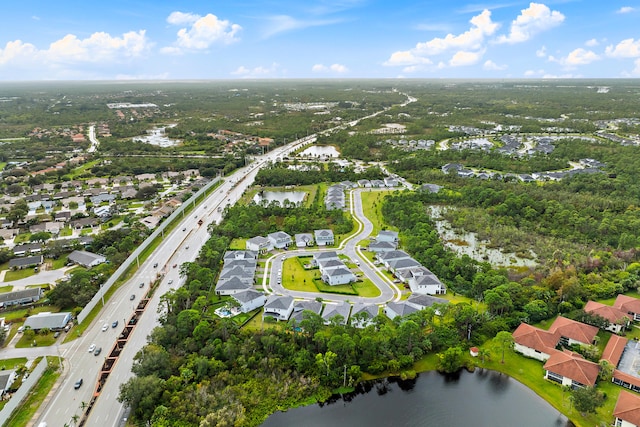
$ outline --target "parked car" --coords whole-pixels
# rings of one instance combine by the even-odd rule
[[[83,379],[81,377],[80,379],[76,381],[74,385],[74,389],[76,389],[76,390],[80,388],[81,387],[83,383]]]
[[[112,328],[116,328],[118,325],[118,320],[116,320],[112,323],[111,327],[112,325]]]
[[[97,347],[94,352],[94,356],[98,356],[101,352],[102,348],[101,347]]]
[[[105,323],[102,327],[101,329],[103,332],[107,330],[108,328],[108,323]]]
[[[95,344],[91,344],[89,347],[88,352],[90,353],[94,351],[96,347],[96,345]]]
[[[56,331],[53,336],[54,338],[58,338],[60,336],[60,332],[58,331]]]

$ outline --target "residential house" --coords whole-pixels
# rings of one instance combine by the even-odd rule
[[[640,396],[625,391],[621,391],[618,397],[613,413],[615,420],[613,426],[616,427],[640,427]]]
[[[75,220],[70,221],[70,226],[75,229],[78,230],[89,227],[89,228],[93,228],[98,225],[99,225],[99,221],[97,218],[89,217],[85,217],[87,218],[82,218]]]
[[[375,238],[376,242],[388,242],[396,244],[396,247],[399,242],[399,238],[398,233],[397,231],[385,230],[381,230],[377,235]]]
[[[215,291],[217,295],[234,295],[248,290],[252,288],[251,284],[237,277],[232,277],[226,280],[219,280],[216,285]]]
[[[267,239],[271,240],[271,243],[274,248],[283,249],[289,247],[293,243],[292,239],[290,235],[282,231],[276,231],[278,232],[271,233],[267,235]]]
[[[50,330],[59,330],[64,328],[72,319],[72,314],[68,312],[50,313],[52,312],[42,312],[28,317],[27,318],[24,323],[25,328],[29,327],[33,330],[38,330],[46,328]]]
[[[11,240],[15,238],[19,233],[20,229],[4,228],[0,228],[0,238],[1,236],[3,240]]]
[[[552,353],[556,351],[556,346],[559,340],[559,336],[555,334],[530,325],[525,323],[521,323],[512,334],[514,341],[514,350],[526,356],[542,361],[548,360]]]
[[[320,315],[323,307],[322,303],[317,301],[311,300],[301,300],[294,303],[293,313],[290,318],[295,320],[297,324],[301,324],[299,323],[307,317],[304,313],[308,311]]]
[[[616,334],[620,333],[628,327],[632,320],[632,315],[624,312],[617,308],[593,301],[588,301],[584,308],[585,312],[590,314],[599,316],[607,320],[608,324],[603,329],[610,331]]]
[[[415,312],[419,311],[416,307],[410,304],[405,301],[399,302],[388,302],[384,308],[384,313],[392,320],[396,317],[404,317]]]
[[[257,253],[263,254],[273,249],[273,244],[270,239],[261,236],[257,236],[247,240],[245,244],[246,249],[252,251],[259,252]]]
[[[54,216],[54,220],[60,222],[67,222],[70,220],[71,216],[71,212],[69,211],[58,211],[60,212],[56,212]]]
[[[385,242],[371,241],[368,246],[368,250],[375,253],[385,252],[389,252],[397,249],[397,245],[391,242]]]
[[[394,251],[382,252],[376,254],[376,259],[380,262],[387,268],[389,268],[388,262],[403,259],[412,259],[411,256],[404,251],[400,250],[392,250]]]
[[[325,246],[334,245],[334,234],[332,230],[328,229],[322,229],[318,230],[314,230],[314,235],[315,241],[318,246]]]
[[[270,295],[265,303],[263,311],[263,319],[266,317],[272,317],[279,321],[287,321],[293,312],[294,300],[292,296]]]
[[[374,179],[370,181],[371,183],[371,187],[374,188],[382,188],[386,187],[384,180]]]
[[[398,270],[414,267],[419,267],[422,265],[413,258],[407,258],[405,259],[397,259],[384,262],[385,266],[392,272],[394,273]]]
[[[449,302],[448,300],[441,298],[434,297],[430,295],[426,295],[414,294],[409,297],[406,301],[408,304],[412,305],[419,310],[422,310],[426,308],[431,307],[435,304],[448,304]]]
[[[635,298],[621,294],[616,297],[613,307],[620,309],[620,310],[633,316],[633,321],[640,321],[640,299]]]
[[[240,266],[227,266],[225,262],[219,276],[218,283],[222,283],[223,282],[231,279],[236,278],[249,285],[253,285],[255,270],[246,269]]]
[[[91,202],[94,206],[100,205],[102,203],[111,203],[115,201],[116,197],[114,194],[102,193],[99,194],[90,198]]]
[[[17,376],[16,372],[12,370],[13,371],[3,371],[0,375],[0,400],[4,400],[4,396],[10,389],[15,380]]]
[[[295,241],[296,247],[301,248],[307,247],[313,245],[313,235],[310,233],[299,233],[294,235],[294,239]]]
[[[337,320],[337,317],[340,316],[339,324],[345,325],[349,317],[349,314],[351,310],[351,305],[346,302],[339,302],[337,303],[327,303],[322,314],[323,319],[325,324],[329,324],[333,321]]]
[[[353,307],[351,312],[350,321],[352,326],[358,328],[364,328],[372,324],[374,318],[378,315],[380,310],[378,306],[374,304],[370,304],[356,303]]]
[[[318,266],[322,275],[325,272],[339,268],[344,268],[345,266],[344,262],[341,261],[343,260],[335,259],[326,259],[328,260],[323,260],[318,262]]]
[[[86,251],[81,251],[77,250],[68,255],[68,261],[89,268],[106,262],[106,257],[101,255]]]
[[[260,307],[264,306],[267,298],[264,293],[257,291],[253,289],[249,289],[233,294],[233,298],[240,304],[240,311],[243,313],[247,313],[256,309]]]
[[[439,280],[435,274],[428,272],[431,274],[422,274],[415,277],[411,277],[408,281],[411,291],[415,294],[422,294],[435,295],[446,294],[446,286]]]
[[[574,389],[580,387],[593,387],[597,381],[600,368],[598,364],[584,359],[578,354],[566,350],[564,351],[554,351],[544,365],[545,374],[544,378],[558,383],[564,386],[569,386]]]
[[[371,184],[370,180],[366,179],[361,179],[357,181],[358,185],[359,186],[365,188],[371,188]]]
[[[9,269],[13,270],[17,269],[21,269],[40,266],[43,262],[43,255],[34,255],[26,257],[16,258],[9,260]]]
[[[384,183],[386,187],[393,188],[391,187],[396,187],[399,185],[399,181],[395,178],[390,177],[386,177],[385,179],[384,177]]]
[[[439,185],[426,183],[419,187],[419,190],[422,191],[432,193],[438,193],[443,187]]]
[[[23,256],[29,254],[36,254],[41,252],[43,247],[42,243],[25,243],[27,244],[22,244],[14,246],[13,251],[14,255],[19,256]]]
[[[253,250],[235,250],[233,251],[226,251],[223,257],[225,264],[231,260],[240,260],[238,259],[247,260],[256,260],[257,262],[258,256],[258,252]]]
[[[562,316],[558,316],[549,328],[549,332],[560,334],[559,343],[564,346],[569,346],[573,344],[588,345],[593,344],[598,332],[598,328],[594,326],[589,325],[566,318]]]
[[[627,388],[635,392],[640,392],[640,378],[637,374],[636,368],[634,367],[638,352],[636,341],[629,342],[626,338],[612,334],[602,354],[601,359],[606,361],[615,367],[612,376],[612,382],[617,385]],[[629,352],[628,362],[622,363],[623,354]]]
[[[320,252],[316,252],[313,254],[312,265],[317,266],[319,266],[322,262],[330,260],[338,260],[340,259],[336,251],[322,251]]]
[[[22,290],[0,293],[0,308],[5,308],[12,305],[24,304],[28,304],[39,301],[43,294],[42,288],[38,287],[36,288],[29,288]]]
[[[329,270],[322,273],[322,280],[331,286],[341,285],[346,284],[353,282],[357,280],[356,276],[348,269],[345,267],[341,267]]]

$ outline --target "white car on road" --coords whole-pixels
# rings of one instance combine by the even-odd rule
[[[105,323],[101,329],[103,332],[107,330],[109,326],[108,323]]]
[[[95,344],[91,344],[88,350],[89,353],[91,353],[95,350],[96,346]]]

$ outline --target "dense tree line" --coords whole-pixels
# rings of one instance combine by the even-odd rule
[[[295,163],[309,168],[312,170],[299,170],[294,168],[290,168],[288,163],[277,163],[266,168],[260,169],[254,181],[256,185],[269,186],[304,185],[315,184],[323,182],[335,182],[350,181],[355,182],[360,179],[383,179],[386,175],[377,167],[371,167],[362,172],[356,172],[352,166],[344,168],[334,163],[327,164],[321,163],[299,163]]]

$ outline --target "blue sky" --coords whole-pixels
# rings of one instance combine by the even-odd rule
[[[189,0],[182,1],[138,0],[80,1],[76,0],[25,0],[3,2],[0,32],[0,80],[226,79],[257,78],[601,78],[640,77],[640,1],[566,0],[531,2],[504,0],[489,2],[394,0]]]

